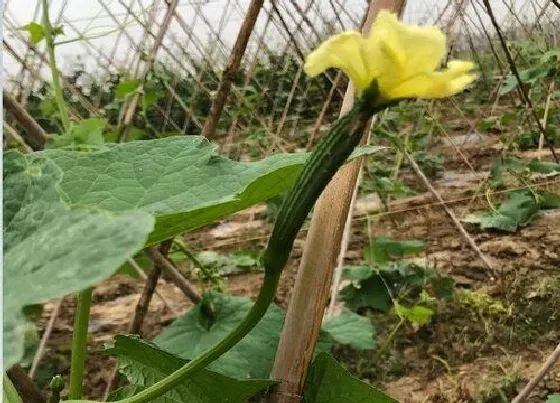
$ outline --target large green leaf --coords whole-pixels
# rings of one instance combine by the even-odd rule
[[[214,317],[208,329],[205,320],[207,316],[201,309],[203,305],[199,304],[162,331],[154,340],[155,344],[164,349],[185,359],[192,359],[219,341],[243,320],[251,307],[253,303],[250,298],[229,296],[216,293],[210,295],[214,312]],[[261,321],[245,338],[207,368],[231,376],[237,376],[243,378],[252,378],[267,377],[272,367],[274,357],[283,323],[283,314],[280,308],[273,304]]]
[[[23,357],[25,325],[21,309],[27,305],[39,303],[94,285],[113,273],[115,269],[142,247],[153,226],[153,217],[143,212],[129,212],[116,214],[100,210],[71,209],[61,200],[57,190],[62,174],[59,168],[50,160],[38,158],[29,159],[16,152],[6,152],[4,156],[4,258],[3,262],[4,278],[4,364],[7,369]]]
[[[198,304],[192,309],[165,329],[152,341],[159,347],[184,359],[192,359],[218,342],[241,322],[245,317],[253,304],[250,298],[244,297],[237,297],[216,293],[212,293],[205,296],[211,303],[214,315],[210,318],[204,309],[202,304]],[[269,308],[264,317],[254,329],[229,351],[210,365],[208,369],[230,376],[235,376],[243,378],[266,378],[271,370],[284,319],[283,311],[273,303]],[[331,344],[328,335],[322,332],[317,347],[317,351],[329,351]]]
[[[332,336],[335,341],[341,344],[345,344],[357,350],[372,350],[375,346],[374,334],[375,330],[372,323],[367,317],[361,316],[352,312],[345,312],[335,317],[329,319],[323,324],[322,329]]]
[[[120,371],[126,376],[131,385],[123,389],[117,390],[111,397],[112,401],[128,396],[150,386],[183,366],[187,361],[158,348],[152,344],[141,340],[135,336],[129,336],[117,335],[113,346],[105,350],[105,353],[110,354],[118,358]],[[274,384],[274,381],[267,379],[242,379],[242,377],[228,377],[218,373],[203,369],[187,379],[180,385],[152,402],[161,403],[212,403],[216,402],[243,403],[259,391],[267,388]]]
[[[303,403],[397,403],[397,401],[391,398],[379,390],[354,377],[331,356],[325,352],[317,355],[310,368],[306,381],[303,393]]]
[[[528,190],[510,192],[508,199],[499,205],[497,209],[483,214],[471,214],[466,216],[464,222],[479,224],[482,230],[491,228],[510,232],[514,232],[520,227],[527,225],[540,208],[538,201],[533,194]]]
[[[116,212],[138,209],[156,215],[156,226],[147,243],[153,244],[181,233],[210,223],[222,217],[268,199],[288,189],[292,184],[299,170],[309,154],[300,153],[290,154],[276,154],[259,161],[246,163],[232,161],[216,154],[216,145],[199,136],[182,136],[145,141],[137,141],[120,144],[105,144],[104,149],[95,152],[81,153],[63,150],[48,150],[38,153],[52,159],[62,170],[64,174],[61,186],[72,205],[98,207]],[[370,147],[355,150],[353,157],[375,152],[378,148]]]

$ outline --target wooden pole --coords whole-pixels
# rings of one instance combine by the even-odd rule
[[[23,127],[24,131],[21,135],[29,146],[35,151],[42,149],[48,138],[48,136],[41,126],[39,125],[15,99],[15,98],[4,90],[3,93],[3,103],[4,109],[10,112],[18,123]]]
[[[283,330],[276,355],[271,377],[281,382],[270,395],[269,401],[275,403],[291,403],[300,402],[308,367],[312,359],[329,294],[333,271],[337,263],[343,233],[354,189],[362,161],[354,161],[340,169],[326,188],[316,203],[293,293],[289,303]],[[364,35],[368,33],[374,19],[382,8],[400,14],[404,11],[405,0],[379,0],[370,2],[366,19],[362,31]],[[351,82],[346,92],[340,114],[343,115],[349,111],[353,104],[354,92]],[[363,141],[368,138],[366,132]]]
[[[207,118],[206,118],[201,135],[210,138],[214,135],[219,120],[230,92],[235,75],[240,66],[242,58],[245,53],[248,42],[264,2],[264,0],[252,0],[250,4],[245,18],[242,24],[228,62],[228,64],[224,70]]]

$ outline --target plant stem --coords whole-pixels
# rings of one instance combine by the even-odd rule
[[[243,321],[227,336],[206,352],[186,364],[181,368],[165,378],[146,389],[135,395],[125,399],[119,400],[114,403],[147,403],[151,402],[155,399],[183,382],[187,375],[202,369],[215,360],[237,343],[257,324],[267,311],[274,298],[281,273],[265,275],[263,284],[256,300],[251,310]]]
[[[61,88],[59,73],[56,64],[54,49],[54,43],[53,39],[52,28],[49,17],[48,0],[42,0],[43,14],[43,27],[45,38],[48,55],[49,67],[51,71],[54,95],[56,100],[64,130],[69,132],[70,128],[70,122],[64,101],[62,87]]]
[[[75,317],[73,333],[70,377],[69,394],[69,398],[79,400],[82,396],[82,388],[84,368],[84,364],[87,347],[87,337],[89,321],[89,314],[92,297],[93,288],[91,287],[80,292],[78,296],[77,310]]]

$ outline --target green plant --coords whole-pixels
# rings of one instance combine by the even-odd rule
[[[386,313],[394,308],[397,315],[419,325],[423,325],[433,313],[432,309],[421,304],[430,303],[432,299],[452,300],[454,295],[454,281],[452,277],[439,274],[436,270],[419,266],[402,259],[407,255],[420,253],[425,245],[419,241],[401,241],[378,237],[364,252],[364,257],[369,264],[365,266],[348,266],[343,269],[343,277],[352,282],[342,289],[340,295],[346,306],[353,311],[361,312],[367,308]]]

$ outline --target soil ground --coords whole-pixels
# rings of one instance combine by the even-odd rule
[[[373,237],[382,235],[396,239],[418,239],[425,242],[426,248],[422,262],[436,267],[440,272],[453,275],[458,288],[482,291],[503,304],[506,313],[497,314],[480,309],[452,304],[442,304],[431,322],[422,328],[402,327],[392,340],[385,339],[396,323],[386,317],[372,315],[378,333],[378,345],[387,347],[384,351],[356,352],[337,347],[334,353],[354,374],[381,387],[401,402],[501,402],[511,398],[537,370],[559,340],[560,316],[560,210],[541,211],[529,225],[514,233],[478,230],[474,225],[464,225],[496,270],[495,277],[464,240],[443,209],[406,165],[403,171],[405,182],[418,193],[414,196],[389,202],[389,212],[379,212],[379,202],[373,195],[361,195],[354,213],[353,232],[346,260],[349,264],[360,262],[361,252]],[[101,398],[113,368],[113,362],[93,353],[117,333],[126,333],[143,286],[142,280],[116,274],[95,289],[89,337],[90,353],[86,361],[86,397]],[[501,154],[500,142],[491,136],[458,146],[473,168],[467,166],[454,147],[444,144],[430,151],[447,157],[444,176],[432,182],[458,217],[487,206],[484,196],[474,197],[481,181],[488,173],[490,163]],[[264,217],[264,206],[256,206],[214,225],[189,233],[185,239],[194,251],[210,250],[222,253],[263,248],[272,225]],[[50,339],[39,375],[57,372],[68,375],[74,299],[66,296]],[[191,304],[172,283],[160,278],[157,290],[170,306],[166,307],[158,295],[154,296],[143,326],[143,335],[149,338],[190,308]],[[276,302],[286,307],[301,255],[306,232],[304,227],[295,246],[292,259],[283,274]],[[256,296],[263,274],[250,273],[229,276],[225,291],[234,295]],[[560,367],[558,364],[531,396],[531,402],[544,401],[548,393],[560,392]],[[54,305],[49,302],[37,324],[44,329]],[[543,182],[559,182],[560,176],[543,178]],[[534,151],[518,155],[528,159],[534,157]],[[557,190],[560,185],[547,185]]]

